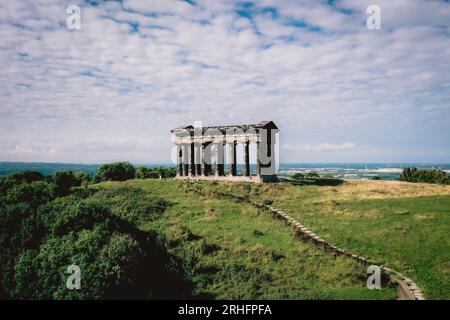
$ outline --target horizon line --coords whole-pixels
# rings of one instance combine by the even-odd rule
[[[141,162],[136,162],[124,160],[116,161],[110,161],[99,163],[77,162],[59,162],[37,161],[4,161],[0,160],[0,164],[4,163],[8,163],[37,164],[53,164],[76,165],[87,165],[98,166],[104,164],[119,162],[129,162],[134,165],[177,165],[169,162],[149,162],[145,163]],[[387,165],[400,164],[406,164],[429,165],[434,165],[438,164],[445,165],[450,165],[450,162],[438,162],[440,161],[432,162],[420,162],[422,161],[414,162],[415,161],[409,162],[323,162],[317,161],[319,162],[280,162],[279,165],[304,164],[383,164]],[[255,163],[251,163],[251,165],[255,165]]]

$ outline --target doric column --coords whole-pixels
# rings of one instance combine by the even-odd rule
[[[260,142],[260,138],[258,134],[256,144],[256,175],[259,176],[261,175],[261,164],[260,160],[261,154]]]
[[[189,145],[190,151],[190,169],[189,173],[191,176],[195,176],[195,145],[192,141]]]
[[[260,149],[259,153],[261,158],[259,159],[261,175],[266,176],[271,176],[276,174],[275,143],[275,138],[276,130],[272,129],[266,129],[259,133]]]
[[[234,142],[229,143],[229,175],[234,176],[236,176],[236,162],[237,164],[236,157],[236,145],[237,145],[236,141],[232,141]]]
[[[202,144],[200,143],[195,143],[195,174],[198,176],[202,174]]]
[[[223,176],[224,174],[224,145],[222,141],[221,141],[217,143],[216,144],[215,156],[216,160],[216,170],[215,175],[218,176]]]
[[[188,154],[189,150],[189,145],[184,143],[184,144],[181,145],[182,149],[182,168],[183,170],[182,175],[184,176],[188,176],[189,166],[189,158]]]
[[[177,163],[176,168],[177,171],[176,172],[177,176],[182,176],[183,172],[182,159],[182,148],[180,144],[177,144],[176,147],[176,159]]]
[[[202,143],[203,154],[202,161],[202,175],[207,176],[211,174],[211,143],[209,142],[204,142],[206,143]]]
[[[244,145],[244,176],[250,176],[250,174],[249,149],[250,142],[247,140],[245,140]]]

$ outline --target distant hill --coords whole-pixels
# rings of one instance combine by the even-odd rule
[[[11,173],[25,171],[36,171],[41,173],[45,175],[52,175],[54,172],[64,170],[70,170],[74,172],[82,171],[91,174],[95,174],[100,166],[100,164],[87,164],[65,163],[58,163],[36,162],[0,162],[0,177],[5,176]],[[134,164],[135,166],[156,167],[164,167],[173,166],[170,164]]]
[[[98,170],[99,166],[98,164],[78,164],[58,163],[18,162],[0,162],[0,177],[7,175],[14,172],[27,171],[29,170],[33,171],[37,171],[45,175],[52,175],[54,172],[62,170],[70,170],[75,172],[79,171],[83,171],[87,173],[92,174]]]

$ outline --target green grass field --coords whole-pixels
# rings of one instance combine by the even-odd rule
[[[272,200],[274,206],[282,209],[330,242],[376,261],[403,273],[418,283],[428,299],[450,299],[449,276],[450,187],[424,184],[394,183],[374,181],[347,181],[343,185],[330,187],[304,186],[295,186],[288,183],[265,184],[201,182],[184,182],[173,180],[148,180],[102,183],[101,187],[112,188],[127,185],[140,187],[150,193],[172,201],[173,205],[156,221],[141,223],[140,228],[145,231],[157,231],[167,244],[171,253],[181,259],[188,279],[194,283],[195,294],[212,298],[231,299],[395,299],[395,287],[391,284],[381,290],[368,290],[365,285],[367,276],[364,267],[345,257],[336,257],[323,249],[297,239],[290,228],[264,211],[247,204],[213,196],[213,191],[227,192],[261,201]],[[200,189],[206,196],[193,192]]]
[[[181,259],[188,279],[194,283],[194,294],[219,299],[395,299],[394,285],[381,290],[370,290],[366,288],[366,269],[347,257],[335,257],[323,249],[297,239],[290,228],[280,221],[273,219],[267,212],[256,209],[250,205],[208,196],[200,196],[192,192],[192,184],[171,180],[149,180],[102,183],[103,187],[112,188],[125,185],[138,186],[149,192],[174,202],[157,221],[141,223],[140,228],[145,231],[157,231],[167,244],[170,252]]]
[[[416,281],[428,299],[450,299],[450,245],[449,241],[450,227],[450,186],[376,181],[347,181],[344,185],[335,187],[295,186],[288,183],[261,185],[240,184],[236,185],[217,184],[207,187],[240,195],[246,194],[258,201],[272,200],[274,205],[300,221],[325,239],[339,246],[350,250],[401,272]]]

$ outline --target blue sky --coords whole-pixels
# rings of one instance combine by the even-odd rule
[[[206,125],[250,123],[273,119],[280,128],[280,157],[282,162],[450,162],[450,3],[446,1],[398,0],[346,0],[324,1],[314,0],[210,1],[139,0],[105,1],[18,0],[0,2],[0,161],[44,161],[95,163],[122,160],[144,163],[169,162],[172,145],[170,129],[198,121]],[[81,7],[81,30],[70,31],[66,27],[66,8],[73,3]],[[366,8],[373,3],[381,8],[381,30],[368,30]]]

